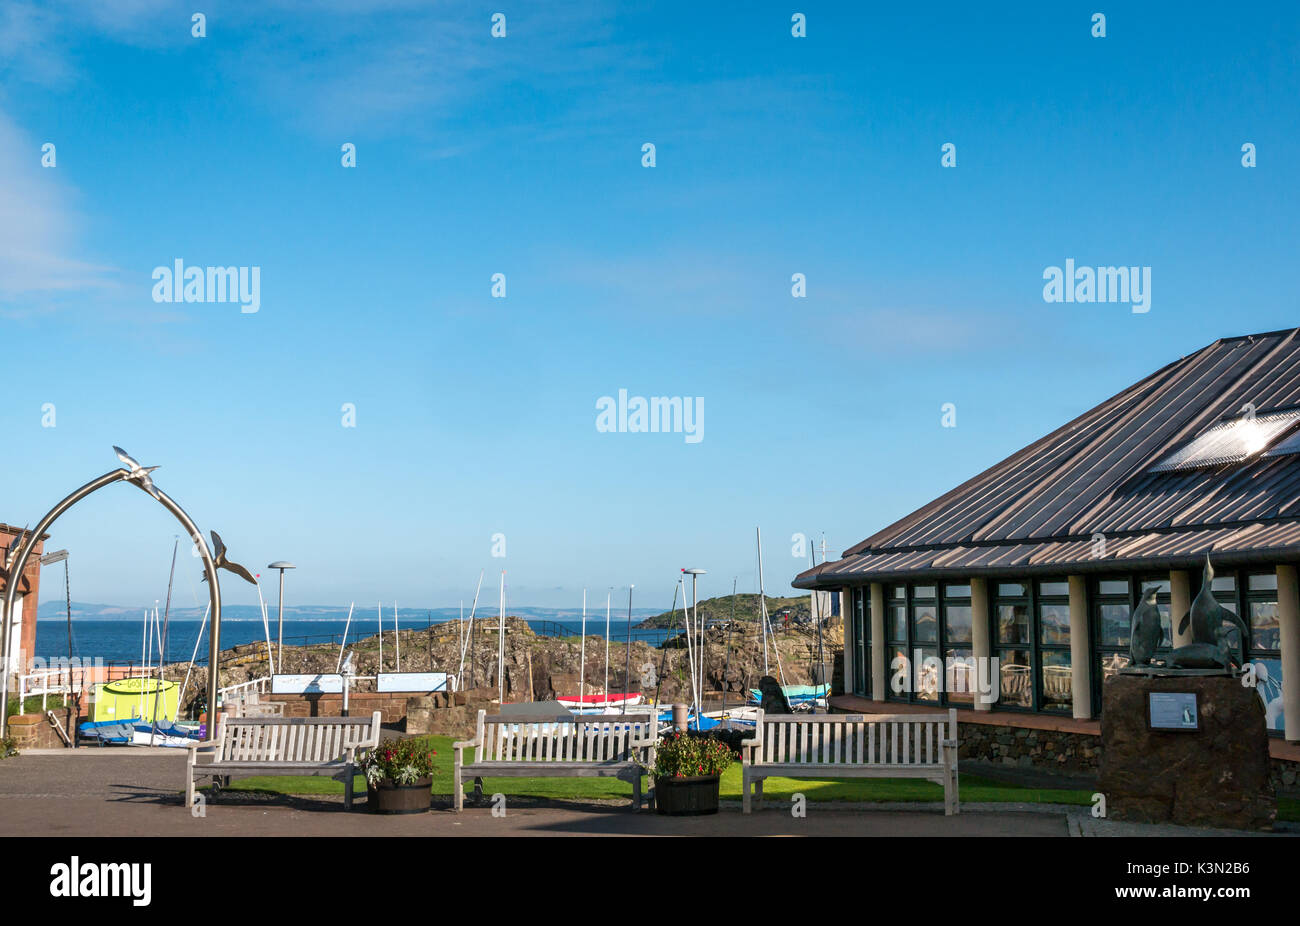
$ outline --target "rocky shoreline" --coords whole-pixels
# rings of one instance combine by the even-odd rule
[[[582,667],[582,638],[537,636],[523,618],[506,618],[505,663],[505,701],[553,700],[556,696],[577,694]],[[459,626],[456,622],[400,631],[401,670],[409,672],[439,671],[461,674],[459,688],[497,686],[498,627],[496,621],[477,621],[461,672]],[[616,691],[625,690],[624,667],[629,664],[631,677],[625,688],[652,696],[658,691],[660,702],[689,699],[690,678],[687,651],[682,634],[659,646],[633,640],[629,652],[626,642],[611,638],[609,650],[609,688]],[[713,627],[706,630],[704,653],[705,693],[741,697],[746,689],[756,687],[764,671],[763,645],[758,623],[738,620],[729,627]],[[777,675],[778,656],[786,684],[810,684],[818,646],[816,626],[802,624],[783,627],[769,639],[768,673]],[[266,644],[254,643],[222,651],[220,683],[224,688],[268,675]],[[395,635],[384,633],[382,667],[377,633],[348,644],[357,676],[397,671]],[[336,644],[285,647],[279,673],[334,673],[340,651]],[[602,692],[605,678],[605,639],[590,633],[585,639],[585,677],[587,694]],[[843,624],[835,618],[822,628],[825,663],[838,665],[843,643]],[[207,684],[207,667],[196,666],[185,695],[183,714],[201,700]],[[187,664],[168,665],[167,678],[183,678]],[[353,691],[364,692],[374,684],[359,680]]]

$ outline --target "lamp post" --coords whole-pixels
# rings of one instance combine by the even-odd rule
[[[274,569],[279,570],[279,593],[276,664],[280,665],[282,661],[283,617],[283,604],[284,574],[286,570],[296,568],[291,562],[277,561],[268,565],[267,569]]]

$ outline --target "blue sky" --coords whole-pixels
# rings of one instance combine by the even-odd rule
[[[453,605],[505,567],[511,602],[560,607],[635,582],[638,606],[668,606],[680,566],[708,568],[701,594],[755,589],[754,526],[763,526],[768,589],[779,594],[808,562],[790,554],[796,531],[837,553],[1171,360],[1219,337],[1295,326],[1300,28],[1294,4],[1025,3],[928,5],[926,10],[823,4],[589,4],[285,3],[204,3],[207,36],[191,37],[191,6],[145,0],[99,5],[19,2],[0,7],[0,339],[5,354],[0,522],[31,523],[68,490],[115,466],[112,443],[161,468],[156,481],[256,572],[275,558],[297,562],[288,597],[306,605],[397,599],[402,606]],[[175,521],[124,485],[86,501],[58,522],[52,544],[72,550],[73,598],[134,605],[163,595]],[[245,315],[233,304],[153,302],[151,272],[180,258],[187,264],[260,267],[261,311]],[[1151,267],[1152,307],[1043,302],[1043,269],[1065,263]],[[704,398],[704,436],[597,432],[595,402],[618,392]],[[180,580],[182,601],[201,593],[192,559]],[[257,600],[233,578],[222,586],[238,604]],[[807,14],[807,38],[790,36],[791,13]],[[491,298],[492,274],[507,274],[507,299]],[[940,145],[957,145],[957,167],[940,167]],[[791,298],[791,274],[806,274],[807,298]],[[507,37],[489,35],[495,11],[507,15]],[[1106,38],[1090,35],[1095,10],[1107,14]],[[57,167],[40,166],[43,143],[56,144]],[[356,144],[357,167],[340,166],[343,143]],[[943,403],[957,405],[957,427],[941,427]],[[1257,146],[1258,167],[1241,166],[1245,142]],[[356,405],[356,428],[341,426],[343,403]],[[641,166],[643,143],[656,144],[656,166]],[[496,532],[506,535],[506,558],[490,556]]]

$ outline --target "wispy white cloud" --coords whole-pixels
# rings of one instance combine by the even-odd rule
[[[81,255],[78,250],[79,221],[71,202],[73,194],[59,183],[57,169],[40,167],[40,144],[21,131],[4,112],[0,112],[0,209],[0,312],[11,318],[51,312],[64,293],[115,287],[115,271]]]

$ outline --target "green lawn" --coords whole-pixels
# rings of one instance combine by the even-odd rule
[[[943,799],[942,787],[930,782],[905,779],[850,779],[815,781],[769,778],[764,785],[764,799],[788,801],[795,792],[802,793],[811,801],[906,801],[939,802]],[[631,798],[631,784],[615,779],[564,778],[484,779],[484,793],[544,798],[595,799]],[[1022,788],[967,774],[959,777],[960,799],[967,802],[1022,802],[1090,805],[1092,792],[1080,790]],[[328,778],[300,776],[261,776],[233,780],[230,791],[262,791],[286,794],[342,794],[343,784]],[[452,794],[453,738],[433,736],[429,738],[439,754],[431,791],[436,795]],[[738,761],[721,778],[721,798],[738,800],[741,796],[741,767]],[[364,778],[357,776],[354,787],[362,793],[365,789]]]
[[[7,700],[7,715],[11,717],[18,714],[37,713],[42,713],[44,709],[58,710],[64,707],[64,695],[49,695],[43,704],[41,695],[33,695],[27,697],[21,704],[16,697]]]

